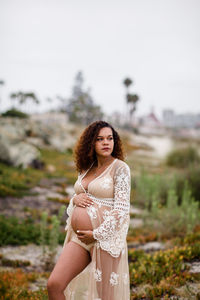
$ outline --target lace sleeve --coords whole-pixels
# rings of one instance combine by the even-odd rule
[[[125,246],[127,232],[129,226],[130,194],[130,169],[127,164],[124,164],[118,168],[115,173],[114,178],[114,208],[111,210],[105,210],[103,215],[104,220],[99,227],[93,230],[93,237],[98,241],[101,248],[109,253],[114,257],[118,257]]]

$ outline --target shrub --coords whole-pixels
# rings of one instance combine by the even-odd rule
[[[198,201],[200,206],[200,167],[198,166],[191,166],[191,168],[190,166],[186,172],[185,178],[188,182],[188,184],[191,190],[192,196]]]
[[[166,161],[167,165],[170,166],[181,168],[185,168],[192,164],[200,162],[200,157],[196,149],[192,147],[187,147],[185,148],[172,150],[167,156]]]
[[[134,249],[129,251],[129,256],[130,262],[129,266],[130,270],[130,282],[131,286],[139,286],[142,284],[148,284],[150,288],[146,288],[144,292],[140,295],[134,294],[132,299],[161,299],[160,297],[168,294],[170,295],[175,293],[174,287],[183,286],[185,282],[190,280],[194,282],[199,280],[199,275],[197,274],[189,273],[189,267],[187,266],[187,262],[193,260],[198,259],[200,252],[200,243],[196,242],[195,244],[187,246],[180,247],[176,247],[163,251],[159,251],[155,253],[151,254],[147,254],[143,251]]]
[[[10,217],[0,216],[0,246],[9,245],[26,245],[30,243],[38,244],[49,244],[54,243],[54,237],[50,236],[52,235],[51,231],[54,226],[55,221],[50,219],[51,224],[45,225],[42,220],[40,224],[35,224],[33,219],[29,217],[30,218],[20,219],[20,220],[16,217]],[[65,236],[65,232],[59,229],[57,233],[56,240],[58,240],[58,243],[63,244]],[[43,231],[41,230],[41,226],[43,226]]]
[[[157,231],[160,237],[170,238],[177,235],[183,236],[186,233],[190,232],[200,221],[200,211],[198,208],[198,203],[194,197],[193,186],[198,187],[199,183],[197,179],[196,171],[194,171],[194,179],[192,175],[192,167],[187,176],[185,174],[171,177],[164,175],[161,176],[157,175],[149,175],[143,171],[141,175],[136,182],[136,196],[135,202],[144,207],[146,212],[143,216],[145,226],[149,227],[153,232]],[[196,188],[196,194],[200,191]],[[193,178],[193,181],[190,179]]]
[[[13,108],[13,109],[8,110],[4,113],[2,113],[2,116],[5,117],[11,117],[24,118],[28,118],[29,116],[27,114]]]
[[[10,217],[0,216],[0,233],[1,231],[0,240],[0,244],[1,246],[6,245],[25,245],[32,242],[36,243],[39,239],[40,234],[39,225],[35,224],[31,218],[20,220],[18,218],[14,217]]]

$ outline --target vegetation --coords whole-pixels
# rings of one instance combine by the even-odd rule
[[[133,115],[136,110],[136,105],[139,99],[139,96],[136,94],[130,94],[129,92],[129,88],[133,83],[133,82],[130,78],[126,78],[123,82],[123,83],[125,86],[127,90],[126,99],[127,106],[129,114],[129,118],[130,126],[132,125],[132,119]]]
[[[132,182],[132,198],[135,205],[144,209],[142,215],[144,226],[137,228],[129,228],[128,241],[141,244],[153,241],[159,241],[164,243],[166,249],[161,251],[144,252],[135,248],[129,249],[131,300],[170,299],[180,299],[179,288],[185,286],[188,290],[186,299],[200,299],[198,292],[192,292],[188,289],[190,284],[198,284],[200,280],[200,273],[189,273],[189,263],[199,261],[200,253],[200,212],[198,206],[200,202],[200,169],[197,163],[195,167],[191,162],[186,169],[169,168],[172,172],[159,172],[159,174],[143,171]],[[46,212],[32,211],[28,208],[23,208],[31,213],[31,217],[20,218],[0,216],[0,245],[25,245],[31,243],[35,243],[43,246],[44,254],[44,270],[51,270],[57,244],[63,244],[65,236],[64,225],[61,218],[64,209],[62,207],[58,215],[50,216]],[[65,153],[49,150],[41,150],[42,159],[45,164],[44,170],[37,170],[30,168],[23,170],[19,168],[8,167],[0,163],[0,193],[4,196],[11,195],[18,196],[28,192],[29,188],[41,183],[43,178],[66,178],[66,182],[61,180],[58,184],[63,188],[62,193],[66,196],[65,189],[67,185],[75,182],[77,174],[72,163],[72,153],[69,151]],[[10,260],[0,255],[1,264],[4,268],[8,266],[13,267],[15,271],[0,271],[0,299],[48,299],[46,288],[33,292],[30,285],[41,279],[46,280],[50,273],[24,273],[19,267],[27,269],[29,262],[25,260]],[[127,152],[131,153],[135,148],[131,146],[125,137],[124,144]],[[53,165],[50,172],[48,165]],[[60,201],[52,198],[48,200]],[[137,216],[132,214],[133,219]]]
[[[18,105],[22,105],[27,102],[29,101],[33,101],[32,102],[38,105],[40,102],[34,92],[27,92],[17,91],[19,92],[14,92],[10,94],[10,98],[14,101],[17,101],[18,103]]]
[[[162,176],[158,175],[148,175],[143,171],[141,175],[136,182],[135,202],[136,202],[145,209],[146,213],[143,213],[144,225],[154,232],[157,231],[157,235],[168,238],[175,236],[179,236],[191,232],[196,225],[199,224],[200,214],[199,206],[193,195],[192,187],[186,179],[181,176],[181,184],[182,188],[180,189],[180,178],[172,175],[169,179],[166,174]]]
[[[200,157],[197,150],[195,148],[188,146],[189,147],[178,149],[176,149],[170,152],[167,157],[166,162],[168,166],[171,166],[179,168],[186,168],[192,164],[199,163],[200,163]]]
[[[53,217],[48,216],[47,224],[45,228],[42,222],[37,223],[31,218],[18,219],[17,217],[10,217],[0,216],[0,233],[1,231],[0,240],[0,246],[11,245],[26,245],[32,243],[39,245],[40,244],[45,245],[43,244],[49,245],[53,248],[55,244],[58,240],[58,243],[63,244],[64,239],[65,235],[64,229],[59,228],[57,231],[57,228],[60,226],[55,216]],[[52,235],[55,231],[55,227],[57,232],[57,236]],[[43,229],[40,228],[43,226]]]
[[[83,86],[84,81],[83,77],[82,72],[78,72],[78,73],[75,79],[75,83],[73,88],[73,92],[68,104],[66,110],[69,116],[69,120],[73,122],[86,125],[92,122],[103,118],[103,113],[100,106],[96,105],[93,100],[89,90],[88,91],[84,91]]]
[[[21,112],[21,111],[14,108],[12,109],[10,109],[3,113],[2,114],[1,116],[3,117],[7,117],[22,118],[28,118],[29,116],[25,113]]]
[[[41,273],[38,277],[38,274],[33,272],[29,273],[26,273],[19,269],[15,270],[17,271],[4,271],[0,272],[0,300],[19,300],[17,299],[24,300],[39,300],[37,299],[43,300],[47,300],[48,298],[46,289],[41,289],[37,291],[32,291],[29,289],[30,285],[40,278],[45,278],[45,279],[50,275],[47,273]]]
[[[41,159],[47,167],[50,163],[54,167],[55,171],[51,172],[46,168],[43,170],[35,169],[30,167],[26,169],[19,168],[10,166],[9,167],[5,164],[0,162],[0,197],[11,196],[21,196],[28,193],[29,189],[34,186],[38,184],[42,178],[60,178],[58,177],[66,178],[66,183],[62,183],[63,189],[66,187],[67,183],[72,185],[75,181],[77,175],[74,167],[69,164],[72,160],[72,155],[70,152],[62,153],[57,152],[59,151],[47,150],[41,149]]]
[[[153,253],[146,253],[142,250],[129,250],[130,270],[130,278],[131,288],[138,287],[138,293],[136,290],[132,295],[132,299],[159,299],[164,296],[166,300],[171,295],[177,295],[177,291],[176,288],[182,286],[187,282],[199,282],[200,278],[200,274],[192,273],[189,272],[189,268],[187,262],[200,258],[200,230],[199,232],[188,235],[175,246],[164,251],[160,251]],[[143,284],[144,288],[139,289]],[[185,246],[181,246],[183,242]]]

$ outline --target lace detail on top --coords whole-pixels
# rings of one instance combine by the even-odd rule
[[[95,219],[97,218],[97,210],[94,206],[90,205],[92,206],[87,207],[87,212],[90,217],[90,218]]]
[[[115,199],[113,198],[101,198],[103,199],[95,197],[92,195],[88,193],[86,194],[97,204],[98,204],[99,207],[103,206],[101,205],[113,208],[114,207],[114,203]]]
[[[99,242],[101,248],[109,253],[114,257],[118,257],[123,249],[124,249],[126,237],[129,225],[129,220],[130,198],[130,170],[127,164],[124,163],[122,166],[118,167],[115,173],[114,178],[114,204],[113,209],[109,210],[105,210],[103,215],[104,221],[100,225],[100,226],[93,230],[93,235],[95,239]]]
[[[103,189],[107,189],[110,188],[110,187],[112,183],[112,179],[110,178],[104,178],[104,179],[100,184],[100,185]]]

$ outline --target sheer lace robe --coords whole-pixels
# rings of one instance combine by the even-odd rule
[[[130,170],[127,164],[119,159],[115,159],[107,169],[99,176],[89,183],[87,193],[84,189],[81,182],[89,170],[79,176],[74,186],[76,195],[85,191],[93,200],[95,204],[86,208],[92,224],[93,230],[93,235],[96,240],[94,246],[91,250],[91,263],[77,276],[69,284],[65,291],[66,300],[130,300],[128,253],[126,238],[129,226],[130,192]],[[67,211],[68,216],[66,230],[67,232],[64,244],[70,241],[70,234],[72,230],[71,223],[71,217],[75,207],[72,196]]]

